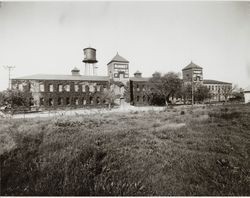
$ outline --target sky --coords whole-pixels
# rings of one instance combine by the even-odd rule
[[[0,91],[8,88],[8,71],[2,66],[16,66],[11,75],[12,78],[40,73],[45,74],[71,74],[72,67],[78,67],[84,75],[83,49],[90,46],[97,50],[98,70],[98,75],[107,75],[107,63],[118,53],[125,58],[130,61],[130,77],[137,70],[141,71],[143,77],[149,77],[156,71],[166,73],[171,71],[181,73],[182,69],[192,61],[203,68],[203,78],[230,82],[244,88],[250,85],[250,2],[186,2],[154,2],[100,2],[2,2],[0,8]]]

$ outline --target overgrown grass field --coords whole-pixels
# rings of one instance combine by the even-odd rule
[[[149,196],[158,195],[186,195],[224,195],[229,196],[250,195],[250,105],[223,105],[223,106],[174,108],[158,111],[107,114],[99,115],[87,115],[68,117],[64,116],[51,118],[8,120],[0,120],[0,129],[1,195],[20,195],[24,196],[35,195],[75,195],[99,195],[103,196],[120,195],[145,195]]]

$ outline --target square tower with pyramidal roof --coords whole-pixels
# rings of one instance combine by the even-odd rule
[[[129,80],[129,61],[124,58],[117,53],[115,57],[107,64],[108,68],[108,74],[109,78],[115,81],[119,81],[123,83],[125,85]]]
[[[186,66],[186,67],[182,69],[183,81],[186,82],[195,82],[199,83],[198,82],[202,83],[203,81],[203,68],[195,64],[191,61],[189,65]]]

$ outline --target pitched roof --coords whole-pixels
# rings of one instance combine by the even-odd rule
[[[35,74],[33,75],[20,77],[14,78],[11,79],[28,80],[74,80],[91,81],[109,81],[109,77],[107,76],[95,76],[75,75],[62,75],[44,74]]]
[[[138,69],[134,74],[142,74]]]
[[[201,69],[203,68],[195,64],[191,61],[190,64],[183,68],[182,70],[187,70],[193,68],[197,69]]]
[[[203,84],[231,84],[233,83],[224,82],[215,80],[205,79],[203,80]]]
[[[81,71],[76,67],[75,67],[70,71]]]
[[[149,81],[150,78],[142,77],[141,78],[131,77],[130,79],[131,81],[144,82]]]
[[[124,58],[117,53],[115,57],[107,64],[109,64],[113,62],[118,62],[129,63],[129,61]]]

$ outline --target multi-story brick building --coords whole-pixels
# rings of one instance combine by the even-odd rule
[[[58,108],[67,106],[72,107],[81,107],[89,105],[103,105],[106,101],[102,99],[102,93],[104,90],[109,88],[109,80],[107,76],[88,76],[80,75],[78,69],[74,68],[72,71],[72,75],[56,75],[40,74],[28,76],[12,79],[12,88],[21,90],[27,93],[27,98],[30,102],[30,105],[33,106],[40,107],[41,109],[54,107]]]
[[[232,88],[232,83],[225,82],[214,80],[203,79],[203,68],[195,64],[191,61],[191,63],[184,68],[182,69],[183,81],[185,83],[193,83],[194,89],[199,85],[203,85],[207,87],[210,91],[211,95],[212,96],[211,101],[223,101],[226,99],[225,96],[227,91],[229,93]]]
[[[138,71],[134,73],[134,77],[129,78],[129,61],[124,58],[117,53],[115,57],[107,64],[108,76],[96,76],[95,73],[96,66],[94,64],[97,62],[96,57],[96,50],[93,48],[85,48],[84,51],[85,75],[81,75],[79,69],[75,68],[71,71],[71,75],[59,75],[39,74],[15,78],[12,79],[12,88],[21,90],[25,92],[30,105],[40,109],[53,108],[78,107],[103,105],[107,102],[103,96],[105,91],[113,89],[116,95],[120,95],[120,99],[122,99],[124,95],[124,86],[129,85],[129,89],[130,103],[133,105],[149,105],[153,96],[149,94],[152,87],[149,78],[142,77],[142,73]],[[227,87],[228,88],[232,87],[232,84],[213,80],[203,80],[203,69],[192,62],[182,70],[184,83],[192,82],[196,85],[201,84],[207,86],[213,95],[213,100],[220,101],[224,99],[222,93],[223,88]],[[110,82],[115,82],[111,87]]]

